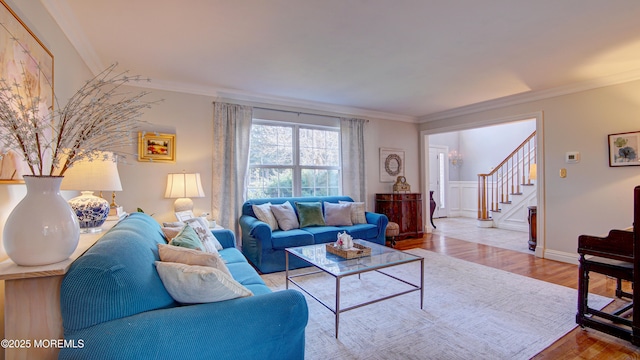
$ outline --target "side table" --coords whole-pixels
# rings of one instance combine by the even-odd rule
[[[117,223],[117,221],[108,221],[102,226],[103,232],[91,234],[81,234],[78,246],[74,252],[67,260],[54,264],[39,266],[18,266],[10,259],[0,262],[0,279],[5,281],[4,318],[5,339],[14,340],[24,340],[22,344],[31,346],[23,348],[5,348],[5,359],[57,359],[59,351],[50,341],[64,339],[60,305],[60,287],[64,276],[69,269],[72,263],[101,238],[103,234]],[[36,348],[36,341],[42,342],[45,346]]]

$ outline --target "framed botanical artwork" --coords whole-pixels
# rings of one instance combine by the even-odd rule
[[[17,82],[19,88],[30,92],[29,96],[38,98],[40,102],[39,108],[53,111],[54,97],[53,78],[54,60],[53,55],[8,5],[4,1],[0,0],[0,78],[11,84]],[[26,163],[18,153],[11,149],[4,148],[0,144],[0,183],[23,183],[22,175],[30,173]]]
[[[630,166],[636,166],[640,165],[640,131],[636,132],[632,132],[612,134],[608,135],[609,161],[609,167]]]
[[[176,134],[168,134],[148,132],[139,132],[138,137],[138,161],[159,162],[176,162]]]
[[[380,148],[380,182],[395,182],[398,176],[404,176],[405,172],[404,171],[405,166],[404,163],[405,154],[404,150],[398,149],[384,148]]]

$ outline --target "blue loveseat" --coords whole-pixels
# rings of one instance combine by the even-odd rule
[[[243,204],[241,216],[239,220],[242,236],[242,251],[249,261],[263,273],[269,273],[285,270],[285,248],[299,246],[332,242],[336,241],[338,233],[345,231],[354,238],[361,239],[385,245],[385,231],[389,220],[385,215],[371,212],[365,213],[367,223],[348,226],[314,226],[284,231],[280,230],[272,230],[268,224],[258,219],[253,209],[253,205],[261,205],[269,202],[273,204],[282,204],[288,201],[296,211],[295,202],[323,202],[337,203],[341,201],[354,202],[352,198],[345,196],[329,196],[325,197],[297,197],[253,199],[247,201]],[[289,257],[289,268],[291,269],[309,266],[309,264],[295,257]]]
[[[63,279],[60,298],[65,338],[84,345],[79,348],[65,348],[60,350],[59,359],[303,359],[308,310],[306,301],[302,294],[294,290],[272,292],[236,248],[234,234],[227,230],[213,232],[224,248],[220,253],[233,277],[255,294],[252,296],[219,302],[181,306],[167,293],[153,262],[159,260],[157,245],[166,241],[158,223],[146,214],[134,213],[116,225],[82,256],[75,261]]]

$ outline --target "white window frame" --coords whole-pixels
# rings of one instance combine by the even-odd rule
[[[338,143],[339,153],[338,161],[339,165],[335,166],[312,166],[300,164],[300,148],[299,143],[300,133],[300,129],[305,129],[329,131],[333,131],[337,132],[340,138],[340,128],[332,126],[296,123],[268,120],[253,118],[252,125],[259,125],[287,127],[292,128],[293,165],[253,165],[249,164],[249,170],[257,168],[262,169],[292,169],[293,192],[292,197],[300,197],[302,193],[302,169],[323,170],[337,170],[340,181],[338,183],[338,195],[342,195],[342,173],[341,142]]]

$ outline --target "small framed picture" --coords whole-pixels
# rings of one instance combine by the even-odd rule
[[[612,134],[608,135],[609,161],[609,167],[630,166],[636,166],[640,165],[640,131],[638,132],[632,132]]]
[[[186,211],[184,211],[176,212],[175,215],[178,221],[183,222],[184,222],[187,220],[194,218],[194,215],[192,211],[190,210]]]
[[[159,162],[176,162],[176,134],[168,134],[148,132],[139,132],[138,137],[138,161]]]

